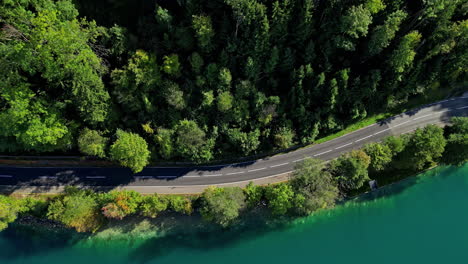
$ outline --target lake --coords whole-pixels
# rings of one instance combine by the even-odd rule
[[[284,224],[258,228],[254,225],[233,231],[180,232],[175,235],[153,230],[144,224],[123,230],[105,231],[90,237],[85,237],[69,232],[39,231],[22,227],[11,227],[0,234],[0,264],[36,264],[75,263],[86,264],[155,263],[159,264],[198,263],[243,263],[382,263],[464,263],[468,257],[468,163],[463,167],[441,167],[385,188],[377,193],[364,196],[339,206],[334,209]]]

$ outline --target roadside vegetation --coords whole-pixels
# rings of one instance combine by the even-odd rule
[[[467,39],[466,0],[437,1],[433,0],[396,1],[372,0],[335,1],[293,0],[276,1],[238,0],[145,1],[141,0],[98,1],[89,0],[3,0],[0,4],[0,153],[18,155],[79,154],[112,160],[138,173],[151,161],[192,161],[200,163],[223,158],[234,158],[264,153],[333,138],[341,131],[362,126],[427,95],[448,96],[458,84],[467,84]],[[335,174],[343,173],[343,165],[332,169]],[[362,161],[362,155],[358,153],[348,158]],[[352,188],[349,182],[340,184],[341,188]]]
[[[224,227],[234,226],[238,218],[247,211],[265,207],[270,213],[270,217],[295,216],[307,216],[319,210],[333,207],[336,202],[369,190],[368,180],[377,180],[380,185],[385,185],[415,174],[438,164],[462,165],[468,162],[468,117],[454,117],[451,125],[444,129],[434,125],[429,125],[412,133],[397,137],[393,136],[387,138],[380,143],[370,143],[362,149],[347,153],[327,164],[317,159],[307,159],[297,165],[290,181],[266,186],[257,186],[251,183],[243,189],[236,187],[219,188],[215,187],[207,188],[200,196],[154,195],[144,196],[134,191],[118,190],[104,193],[68,187],[64,194],[51,198],[32,198],[16,199],[6,196],[0,196],[0,230],[5,228],[19,216],[28,215],[50,219],[81,232],[94,232],[104,226],[108,220],[119,220],[136,215],[154,218],[163,213],[171,212],[188,215],[199,213],[205,220]]]

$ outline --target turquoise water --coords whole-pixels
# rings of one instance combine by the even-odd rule
[[[195,263],[243,263],[413,263],[466,263],[468,256],[468,165],[461,168],[440,168],[429,172],[422,177],[416,177],[390,187],[383,191],[386,195],[379,198],[373,197],[365,197],[358,201],[349,202],[335,209],[273,228],[249,228],[242,230],[219,232],[194,232],[186,234],[170,235],[152,233],[150,229],[140,226],[140,231],[121,231],[130,232],[128,236],[118,235],[114,236],[104,233],[88,238],[81,238],[71,234],[47,233],[10,229],[0,234],[0,264],[16,264],[95,263],[156,263],[160,264]]]

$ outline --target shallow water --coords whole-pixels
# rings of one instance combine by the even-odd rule
[[[164,235],[144,222],[128,235],[113,233],[106,231],[88,238],[71,233],[40,232],[21,228],[11,228],[0,234],[0,264],[22,263],[47,264],[63,263],[67,264],[144,263],[170,264],[185,263],[244,263],[361,263],[465,263],[468,256],[468,164],[461,168],[440,168],[391,186],[381,191],[385,196],[378,198],[373,194],[345,204],[334,209],[275,228],[252,227],[242,231],[206,232],[192,232],[175,235]]]

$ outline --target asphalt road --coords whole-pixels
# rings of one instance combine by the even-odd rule
[[[0,167],[0,186],[42,187],[63,186],[73,184],[88,186],[103,186],[156,187],[160,190],[165,188],[175,188],[179,186],[201,186],[234,183],[269,178],[292,171],[296,163],[308,157],[318,158],[324,160],[331,160],[346,152],[357,149],[370,142],[377,142],[390,135],[398,135],[410,132],[420,127],[430,124],[446,125],[452,116],[468,116],[468,96],[448,99],[413,110],[361,129],[324,143],[296,150],[292,152],[252,161],[238,163],[209,166],[187,167],[149,167],[137,174],[133,174],[129,169],[123,168],[60,168],[44,167],[40,168],[16,167]]]

